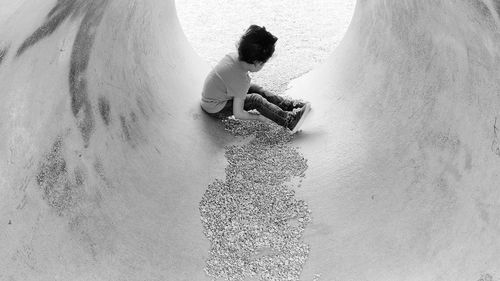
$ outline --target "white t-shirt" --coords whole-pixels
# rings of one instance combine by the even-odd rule
[[[245,96],[249,90],[251,81],[250,77],[245,69],[243,69],[238,59],[238,53],[231,53],[223,57],[218,63],[209,73],[205,80],[202,95],[201,105],[204,110],[210,113],[216,113],[223,109],[227,102],[237,96]]]

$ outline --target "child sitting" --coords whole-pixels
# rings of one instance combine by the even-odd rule
[[[235,119],[250,120],[258,120],[264,122],[272,121],[291,130],[292,134],[298,131],[310,109],[310,103],[288,100],[278,95],[275,95],[252,83],[248,72],[259,72],[268,60],[273,55],[277,38],[262,27],[252,24],[241,38],[238,44],[238,53],[227,54],[210,72],[206,78],[202,93],[201,107],[207,113],[218,118],[224,118],[234,115]],[[258,113],[247,112],[255,109]]]

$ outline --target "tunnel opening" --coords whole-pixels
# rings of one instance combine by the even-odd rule
[[[297,0],[289,1],[285,0],[275,1],[211,1],[189,0],[175,0],[176,10],[182,29],[194,49],[204,61],[213,67],[225,54],[236,51],[235,44],[247,27],[253,24],[264,26],[278,38],[274,55],[269,63],[260,71],[254,74],[252,78],[254,82],[280,94],[285,92],[290,81],[303,75],[325,61],[341,41],[345,34],[353,16],[356,0],[340,1],[327,1],[323,0],[305,1]]]

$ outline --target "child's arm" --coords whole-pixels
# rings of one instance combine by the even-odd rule
[[[243,120],[258,120],[262,122],[269,122],[270,120],[263,116],[259,114],[253,114],[248,112],[244,110],[244,104],[245,98],[244,96],[242,97],[234,97],[233,104],[233,114],[235,118]]]
[[[248,92],[253,93],[260,93],[264,91],[263,87],[260,86],[254,83],[251,83],[250,87]]]
[[[259,85],[255,84],[256,83],[251,83],[251,85],[248,92],[251,93],[258,93],[262,94],[266,96],[268,96],[272,95],[271,93]]]

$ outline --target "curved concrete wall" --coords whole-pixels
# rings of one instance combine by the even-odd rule
[[[0,212],[2,220],[0,231],[0,280],[202,280],[206,278],[203,270],[208,243],[203,236],[197,207],[205,188],[224,168],[223,146],[225,139],[216,135],[224,130],[216,123],[200,115],[198,103],[199,89],[208,68],[191,49],[180,28],[175,11],[174,1],[26,1],[0,32],[4,49],[0,66],[1,102],[0,180],[2,189]]]
[[[302,194],[311,207],[314,221],[308,231],[312,249],[305,275],[310,275],[319,268],[340,280],[477,280],[482,276],[496,276],[500,267],[498,235],[498,165],[498,105],[500,52],[497,47],[499,43],[499,27],[495,22],[497,11],[488,9],[487,1],[438,1],[423,2],[409,1],[358,1],[355,14],[345,38],[327,63],[294,83],[293,94],[301,96],[308,92],[316,108],[299,141],[310,166],[304,185],[312,188]]]

